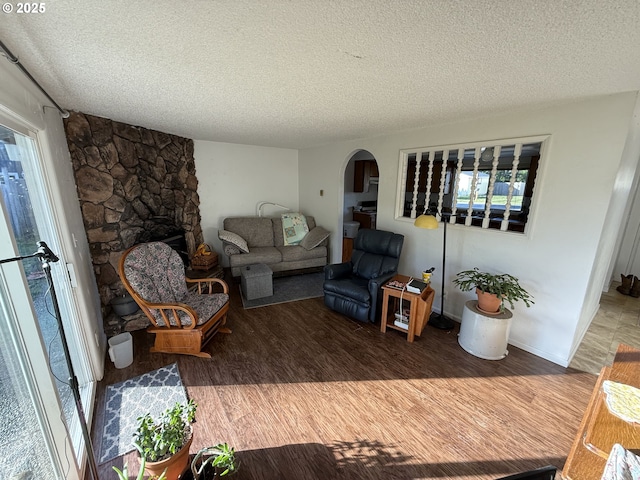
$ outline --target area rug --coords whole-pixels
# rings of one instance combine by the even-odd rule
[[[249,300],[245,299],[241,291],[243,306],[246,309],[254,308],[312,298],[323,297],[323,290],[324,272],[306,274],[283,277],[277,277],[273,279],[273,294],[272,296]]]
[[[182,383],[177,364],[173,363],[169,365],[119,383],[107,386],[104,417],[105,421],[100,449],[99,462],[100,464],[133,450],[132,438],[138,424],[137,419],[148,412],[155,418],[168,408],[187,401],[185,389]]]

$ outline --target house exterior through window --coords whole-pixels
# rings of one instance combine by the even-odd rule
[[[415,218],[424,213],[429,213],[453,223],[480,228],[524,233],[527,225],[533,200],[535,185],[547,136],[539,136],[516,139],[400,150],[399,184],[396,206],[396,218]]]

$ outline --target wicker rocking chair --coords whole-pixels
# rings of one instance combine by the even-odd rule
[[[210,354],[202,351],[203,346],[217,333],[232,333],[229,329],[224,327],[229,306],[228,286],[224,281],[217,278],[194,280],[185,277],[183,262],[178,253],[162,241],[135,245],[123,253],[119,265],[119,275],[126,289],[153,324],[146,329],[150,333],[155,334],[155,343],[150,352],[187,354],[210,359]]]

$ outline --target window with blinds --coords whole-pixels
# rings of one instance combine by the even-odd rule
[[[395,217],[413,219],[424,213],[431,213],[450,222],[468,226],[524,233],[533,199],[536,178],[547,136],[540,136],[480,143],[406,149],[400,150],[399,183]]]

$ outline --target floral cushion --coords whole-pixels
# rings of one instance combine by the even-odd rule
[[[229,300],[229,295],[221,293],[207,294],[189,293],[184,302],[195,310],[198,316],[198,320],[197,325],[201,325],[207,321],[221,309]],[[182,323],[189,325],[190,321],[189,317],[183,312],[178,312]],[[175,322],[171,321],[172,325]]]
[[[126,278],[135,291],[146,301],[150,303],[183,303],[192,307],[198,315],[198,325],[207,322],[228,300],[228,294],[201,295],[188,292],[185,280],[184,264],[178,253],[165,243],[161,242],[152,242],[138,245],[130,252],[125,260],[124,271]],[[159,310],[151,309],[151,313],[160,326],[164,326],[164,320]],[[179,312],[179,318],[183,325],[191,325],[190,316],[184,312]],[[171,312],[165,311],[172,325],[177,325]]]

